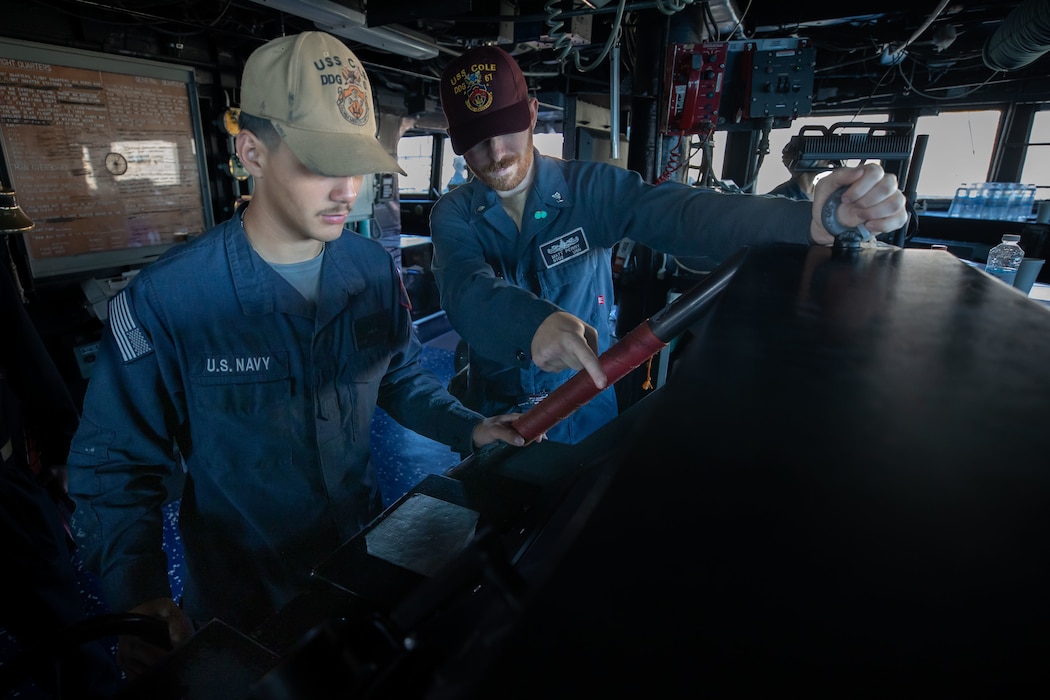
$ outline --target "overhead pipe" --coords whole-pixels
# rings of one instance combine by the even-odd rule
[[[986,41],[982,53],[985,66],[996,71],[1007,71],[1020,69],[1032,63],[1050,50],[1050,0],[1024,0],[1002,22]]]

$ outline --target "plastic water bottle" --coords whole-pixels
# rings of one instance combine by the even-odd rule
[[[1033,218],[1033,206],[1035,202],[1036,190],[1036,185],[1024,185],[1022,191],[1019,207],[1019,216],[1017,220],[1022,221],[1027,221]]]
[[[1001,243],[989,250],[985,271],[1012,286],[1021,262],[1024,257],[1024,250],[1019,246],[1020,234],[1003,234]]]
[[[983,186],[978,183],[970,185],[969,194],[969,202],[963,215],[966,218],[981,219],[984,212],[986,199]]]

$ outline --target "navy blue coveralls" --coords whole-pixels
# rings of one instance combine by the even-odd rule
[[[326,246],[316,309],[253,251],[236,216],[188,244],[176,248],[140,272],[110,304],[108,328],[86,396],[82,420],[70,451],[70,491],[78,504],[74,523],[86,551],[95,554],[103,586],[114,609],[128,609],[153,598],[171,596],[162,539],[163,481],[177,468],[187,470],[178,519],[185,552],[184,609],[193,620],[219,618],[247,632],[274,613],[307,583],[310,570],[381,512],[381,498],[369,447],[370,425],[377,404],[403,425],[465,454],[472,450],[472,430],[483,417],[463,407],[419,361],[420,351],[400,279],[390,255],[377,242],[347,233]]]

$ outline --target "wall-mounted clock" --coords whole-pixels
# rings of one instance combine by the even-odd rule
[[[105,167],[112,175],[122,175],[127,171],[128,165],[127,159],[122,154],[110,152],[105,159]]]

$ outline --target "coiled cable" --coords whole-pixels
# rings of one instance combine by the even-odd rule
[[[608,38],[600,55],[590,63],[585,66],[581,61],[579,50],[572,43],[571,38],[564,29],[564,22],[561,17],[562,11],[559,5],[559,0],[548,0],[543,7],[547,15],[546,23],[549,29],[548,36],[552,39],[558,59],[563,62],[572,56],[576,69],[583,73],[596,69],[606,57],[614,44],[619,40],[622,20],[627,0],[620,0],[617,9],[613,25]]]

